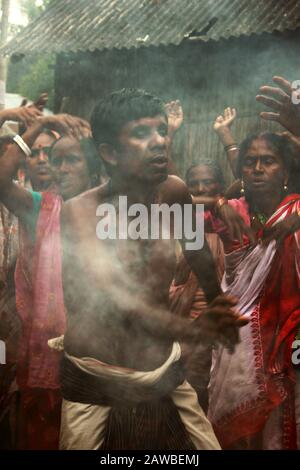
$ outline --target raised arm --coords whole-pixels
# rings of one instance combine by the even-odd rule
[[[178,175],[178,172],[176,168],[172,159],[172,145],[174,136],[177,131],[181,126],[184,118],[183,111],[182,107],[179,100],[175,100],[165,104],[165,110],[168,116],[168,173],[171,175]]]
[[[21,123],[23,126],[27,127],[33,124],[37,118],[41,117],[42,113],[37,107],[33,106],[26,107],[21,105],[20,107],[0,110],[0,126],[1,128],[5,121],[13,121]]]
[[[12,144],[8,146],[7,150],[0,158],[0,200],[7,208],[11,212],[22,219],[24,219],[27,212],[33,208],[33,198],[30,192],[13,182],[19,168],[24,161],[26,156],[22,149],[17,144],[12,141]],[[30,126],[23,136],[24,143],[25,142],[29,148],[33,143],[43,128],[42,120]]]
[[[219,115],[216,119],[213,127],[221,142],[224,147],[230,167],[234,176],[237,177],[236,170],[236,165],[239,148],[233,137],[231,129],[232,124],[236,118],[236,112],[235,108],[226,107],[223,115]]]
[[[26,217],[27,211],[33,208],[33,199],[30,192],[14,183],[13,181],[19,167],[24,160],[26,155],[20,146],[12,140],[12,145],[9,145],[6,151],[0,158],[0,200],[11,212],[22,219]],[[27,129],[22,138],[29,148],[30,148],[44,127],[55,130],[64,135],[73,135],[77,137],[86,136],[89,132],[89,127],[87,122],[75,117],[63,114],[54,116],[44,116],[36,119],[32,125]]]
[[[174,138],[173,137],[175,133],[181,126],[183,122],[184,115],[183,114],[183,110],[179,100],[174,100],[176,101],[172,101],[165,104],[165,109],[168,116],[168,134],[170,138]]]

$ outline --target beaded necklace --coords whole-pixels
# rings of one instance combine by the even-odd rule
[[[266,223],[269,217],[264,214],[265,213],[259,212],[254,209],[254,210],[251,214],[251,224],[252,228],[256,231],[260,230]]]

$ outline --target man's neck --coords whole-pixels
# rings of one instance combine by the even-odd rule
[[[132,204],[137,203],[148,205],[152,200],[158,185],[153,185],[147,184],[143,182],[135,182],[131,184],[131,182],[118,181],[114,179],[110,181],[110,191],[115,195],[122,195],[127,196],[128,203]]]

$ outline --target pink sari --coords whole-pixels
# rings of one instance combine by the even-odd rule
[[[47,343],[49,339],[65,334],[66,319],[63,296],[61,269],[60,218],[61,198],[50,192],[44,192],[42,196],[41,207],[36,228],[35,244],[33,244],[23,229],[20,242],[20,253],[15,273],[17,309],[22,322],[22,335],[19,347],[19,355],[17,367],[17,381],[21,390],[36,388],[49,389],[55,390],[59,388],[59,369],[60,353],[49,348]]]

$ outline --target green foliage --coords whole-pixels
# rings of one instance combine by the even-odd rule
[[[24,96],[29,99],[34,101],[42,92],[48,92],[49,98],[46,108],[53,109],[54,99],[54,76],[55,56],[51,54],[48,54],[37,57],[26,57],[16,63],[10,62],[8,69],[7,84],[7,91],[11,93],[17,93]]]
[[[54,74],[55,56],[52,54],[46,54],[39,56],[28,55],[18,61],[10,60],[8,67],[7,78],[7,91],[10,93],[16,93],[22,95],[31,100],[35,100],[43,92],[48,92],[49,96],[49,100],[47,104],[48,108],[53,109],[54,95]],[[21,6],[27,15],[30,22],[39,16],[42,12],[53,0],[43,0],[43,2],[34,0],[21,0]]]
[[[52,0],[45,0],[41,1],[31,0],[21,0],[20,4],[22,8],[26,13],[28,17],[29,21],[31,21],[41,14],[44,9],[50,4]]]

